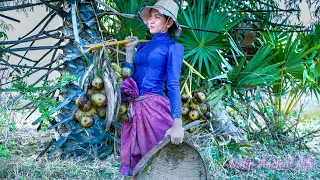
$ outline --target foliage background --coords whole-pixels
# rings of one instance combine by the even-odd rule
[[[310,95],[317,98],[319,94],[319,26],[316,22],[309,28],[315,30],[310,32],[295,32],[304,29],[290,26],[285,16],[279,12],[244,12],[248,6],[256,10],[277,10],[277,2],[273,1],[267,5],[259,1],[224,1],[200,0],[195,3],[189,2],[187,9],[180,11],[179,20],[181,24],[208,30],[221,32],[221,34],[185,29],[182,38],[177,40],[185,46],[185,60],[207,78],[203,81],[185,67],[181,84],[187,83],[190,91],[205,91],[208,96],[208,100],[212,106],[220,101],[224,102],[233,123],[245,131],[249,142],[259,142],[258,146],[265,145],[277,146],[283,152],[278,155],[283,157],[300,148],[308,148],[307,144],[317,137],[319,130],[317,117],[318,108],[301,115],[301,112],[305,104],[300,103],[303,98]],[[137,19],[131,20],[119,17],[113,17],[103,22],[113,22],[111,26],[107,28],[107,32],[118,39],[122,39],[132,33],[142,39],[151,37]],[[218,169],[222,174],[231,177],[236,175],[226,173],[226,162],[231,156],[227,146],[216,147],[215,143],[207,145],[213,150],[208,153],[206,159],[211,162],[212,172]],[[136,14],[139,9],[144,5],[145,1],[128,1],[118,0],[113,3],[107,2],[121,12]],[[242,29],[252,25],[253,20],[257,20],[259,24],[259,30],[249,47],[245,47],[240,37],[244,38],[251,29]],[[283,175],[293,179],[298,171],[283,173],[266,169],[254,173],[266,178],[278,178]],[[22,167],[32,172],[30,177],[55,177],[57,176],[41,172],[42,165],[31,163]],[[99,168],[80,169],[72,168],[66,175],[73,174],[75,178],[82,177],[94,169],[100,172]],[[15,88],[21,92],[31,93],[34,89],[28,89],[28,85],[18,80]],[[301,173],[306,178],[319,177],[316,170],[311,173]],[[45,113],[58,102],[53,102],[43,106]],[[5,166],[1,172],[9,173],[12,166]],[[262,149],[261,151],[277,153],[277,149]],[[24,150],[13,146],[17,148],[12,149],[16,155],[24,154],[14,150]],[[27,174],[17,174],[16,178],[23,178]],[[1,152],[8,152],[6,147],[2,146]],[[212,135],[209,139],[216,139],[215,134],[209,131]],[[7,122],[8,114],[2,113],[6,119],[2,122]],[[244,173],[244,177],[250,177],[250,173]],[[217,169],[216,162],[221,165]],[[58,165],[52,165],[51,170]],[[55,171],[62,171],[57,167]],[[251,54],[246,51],[252,50]],[[182,88],[183,93],[187,90]],[[102,177],[109,177],[107,171],[107,175]],[[241,155],[240,151],[236,152]]]

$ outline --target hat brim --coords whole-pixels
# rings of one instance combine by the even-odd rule
[[[161,6],[153,5],[155,6],[148,6],[144,7],[139,11],[138,16],[138,17],[147,28],[149,29],[147,25],[148,20],[150,16],[150,13],[151,9],[155,9],[159,11],[162,15],[170,16],[175,23],[177,27],[178,28],[174,29],[174,36],[177,38],[181,36],[182,32],[182,30],[176,18],[170,11],[165,8]]]

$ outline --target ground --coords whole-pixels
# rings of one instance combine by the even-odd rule
[[[37,132],[35,127],[30,125],[30,122],[24,122],[22,116],[17,118],[17,128],[12,135],[15,139],[16,145],[12,153],[12,157],[7,159],[0,158],[0,179],[79,179],[83,180],[102,179],[114,179],[118,180],[125,179],[119,172],[119,156],[115,155],[105,160],[85,160],[81,159],[65,160],[61,160],[56,156],[48,161],[45,157],[37,161],[36,158],[45,145],[45,142],[49,142],[55,135],[51,132]],[[299,150],[291,146],[281,147],[275,147],[254,143],[255,147],[249,151],[257,156],[241,159],[229,158],[229,162],[222,160],[216,164],[214,154],[206,153],[211,151],[203,151],[203,157],[205,158],[211,179],[305,179],[320,179],[320,143],[319,139],[315,139],[309,143],[311,151]],[[305,128],[311,128],[318,127],[320,123],[320,116],[316,116],[305,122],[302,127]],[[308,111],[315,111],[318,107],[308,108]]]

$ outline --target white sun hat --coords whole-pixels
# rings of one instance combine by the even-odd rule
[[[178,22],[177,23],[177,18],[179,7],[177,3],[175,1],[171,0],[159,0],[152,6],[147,6],[142,8],[138,14],[139,19],[144,23],[144,25],[148,27],[147,24],[150,14],[151,9],[156,9],[163,15],[170,16],[175,23],[177,28],[175,29],[174,30],[174,36],[177,38],[181,35],[182,31],[182,30]]]

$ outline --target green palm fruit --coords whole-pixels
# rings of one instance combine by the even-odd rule
[[[131,76],[131,70],[129,68],[125,67],[121,69],[121,73],[124,78],[132,77]]]
[[[189,111],[189,108],[187,107],[182,107],[182,115],[188,115]]]
[[[125,103],[121,103],[120,107],[119,108],[119,114],[122,115],[126,114],[127,110],[127,105]]]
[[[104,84],[103,79],[101,77],[98,76],[94,77],[94,78],[91,83],[92,87],[97,90],[101,90],[103,88]]]
[[[197,100],[198,103],[200,103],[204,102],[206,97],[204,93],[202,92],[197,92],[197,94],[196,92],[194,96],[195,100]]]
[[[191,108],[189,109],[200,110],[200,105],[198,104],[196,104],[192,102],[191,101],[189,107]]]
[[[78,108],[84,111],[88,111],[92,108],[92,104],[89,98],[86,94],[82,94],[84,95],[80,95],[76,100],[76,104]]]
[[[118,119],[122,121],[128,121],[129,119],[127,115],[128,114],[124,114],[120,115]]]
[[[97,114],[97,109],[94,107],[93,107],[89,110],[91,111],[84,112],[84,116],[96,116]]]
[[[204,117],[205,116],[207,120],[211,120],[213,117],[213,113],[209,111],[208,111],[204,113]]]
[[[200,106],[200,111],[203,113],[207,111],[207,105],[204,103],[202,103],[198,106]]]
[[[94,94],[100,93],[105,94],[106,94],[104,89],[99,90],[93,89],[88,89],[86,93],[86,95],[90,97]]]
[[[116,72],[115,73],[117,77],[117,82],[121,77],[122,79],[122,75],[120,73]]]
[[[190,102],[191,97],[190,96],[186,94],[182,94],[181,97],[182,104],[183,102],[185,104]]]
[[[112,62],[111,66],[114,71],[119,73],[120,75],[121,73],[121,67],[115,63],[113,64]]]
[[[84,116],[84,112],[81,110],[77,108],[73,111],[72,115],[72,119],[76,122],[80,122],[81,118]]]
[[[95,122],[94,118],[90,116],[84,116],[80,121],[81,126],[85,128],[89,128],[92,127]]]
[[[106,116],[106,107],[100,107],[96,108],[97,110],[97,116],[102,119],[104,119]]]
[[[112,69],[115,69],[115,66],[117,66],[117,63],[113,62],[111,64]]]
[[[197,120],[201,117],[200,116],[199,110],[195,109],[193,109],[189,111],[189,116],[190,120],[195,121],[193,120]]]
[[[93,94],[91,97],[91,99],[93,106],[98,107],[103,107],[105,106],[107,101],[106,96],[105,94],[99,93],[95,93],[97,94]]]

